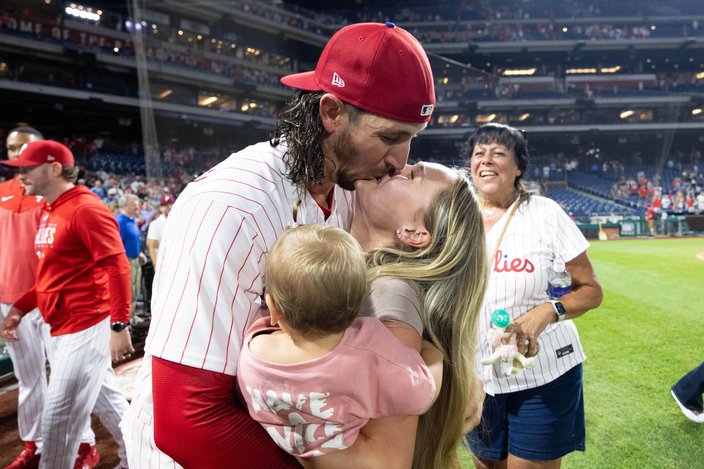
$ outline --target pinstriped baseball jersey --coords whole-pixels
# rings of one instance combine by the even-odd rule
[[[268,250],[285,229],[293,223],[293,208],[300,199],[297,218],[299,224],[326,224],[348,229],[351,218],[353,203],[353,194],[336,186],[330,217],[326,219],[315,201],[285,179],[284,146],[273,148],[267,141],[246,148],[230,157],[188,185],[178,198],[169,215],[159,250],[157,276],[154,283],[151,326],[146,345],[147,353],[176,363],[235,376],[239,352],[246,329],[257,319],[265,282],[264,275]]]
[[[576,327],[572,320],[549,324],[539,337],[540,351],[536,358],[537,366],[533,369],[526,369],[516,375],[505,376],[500,368],[500,364],[484,367],[478,360],[491,354],[491,348],[486,339],[486,332],[491,326],[491,314],[497,309],[505,309],[513,320],[532,308],[549,300],[546,290],[549,270],[555,258],[562,258],[566,263],[588,249],[589,244],[575,224],[553,200],[539,196],[531,196],[528,202],[524,202],[510,221],[494,259],[490,259],[490,278],[480,319],[479,334],[479,351],[476,363],[477,372],[484,378],[486,392],[491,395],[529,389],[548,383],[583,361],[585,357]],[[487,234],[487,250],[491,255],[508,216],[509,209]]]

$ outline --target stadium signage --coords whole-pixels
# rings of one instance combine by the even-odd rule
[[[33,36],[37,39],[46,40],[66,41],[81,46],[125,50],[133,52],[133,46],[131,42],[99,34],[89,33],[49,23],[31,20],[19,19],[9,16],[0,16],[0,30],[6,30],[28,34]]]

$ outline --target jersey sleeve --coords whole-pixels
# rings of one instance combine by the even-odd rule
[[[399,279],[388,277],[383,277],[373,281],[370,285],[369,290],[361,311],[361,315],[374,317],[380,320],[397,320],[411,325],[422,337],[424,329],[421,311],[422,307],[416,293],[408,283]]]
[[[584,236],[575,223],[558,204],[551,200],[546,199],[549,209],[549,227],[552,232],[548,239],[552,240],[555,256],[562,258],[565,262],[569,262],[583,252],[589,247],[589,243]]]
[[[159,320],[152,322],[148,347],[150,353],[158,357],[191,366],[232,375],[236,374],[240,347],[247,329],[259,316],[264,283],[263,274],[268,248],[256,219],[238,208],[206,199],[195,198],[170,212],[170,225],[177,228],[164,233],[159,249],[159,271],[156,277],[152,302],[152,312]]]

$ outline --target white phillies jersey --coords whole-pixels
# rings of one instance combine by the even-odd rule
[[[571,320],[549,324],[539,338],[540,351],[536,357],[537,366],[533,369],[526,369],[515,375],[507,376],[502,372],[500,362],[490,366],[483,366],[478,360],[491,354],[491,347],[486,339],[486,331],[491,328],[491,314],[498,309],[505,309],[514,320],[532,308],[549,300],[547,291],[548,272],[552,269],[553,259],[560,258],[568,262],[586,250],[589,244],[575,224],[553,200],[538,196],[531,196],[515,213],[507,228],[494,259],[490,259],[490,279],[481,313],[479,329],[479,350],[476,363],[477,372],[483,377],[486,392],[491,395],[529,389],[548,383],[583,361],[585,357],[576,327]],[[491,255],[510,213],[511,209],[487,232],[487,251]]]
[[[236,376],[239,353],[246,331],[257,317],[265,282],[264,277],[267,255],[274,242],[293,221],[293,208],[300,199],[296,220],[300,224],[325,224],[348,229],[352,216],[353,194],[335,186],[331,215],[326,222],[323,212],[313,199],[298,189],[285,177],[284,146],[273,148],[267,141],[246,148],[234,154],[189,184],[178,198],[169,215],[159,250],[157,275],[154,282],[151,325],[146,344],[146,353],[183,365]]]

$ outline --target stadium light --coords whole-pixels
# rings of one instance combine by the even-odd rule
[[[594,74],[598,71],[597,70],[596,68],[571,68],[565,70],[565,74]]]
[[[627,110],[620,113],[620,117],[621,119],[625,119],[633,115],[634,115],[635,112],[632,110]]]
[[[700,108],[696,108],[691,111],[692,115],[698,115],[702,113],[702,109]]]
[[[524,113],[518,117],[518,120],[521,121],[521,122],[526,120],[530,115],[530,113]]]
[[[503,75],[506,76],[530,76],[535,74],[537,70],[537,68],[533,67],[535,68],[523,69],[507,69],[503,71]]]
[[[600,69],[600,72],[603,73],[615,73],[621,70],[621,66],[616,66],[612,67],[604,67]]]
[[[96,22],[100,21],[102,13],[102,10],[98,10],[95,13],[91,7],[84,7],[83,5],[79,5],[72,3],[65,8],[65,13],[76,18],[88,20]]]
[[[197,103],[201,106],[207,106],[217,101],[219,97],[215,96],[211,96],[207,97],[204,97],[199,99],[199,103]]]

